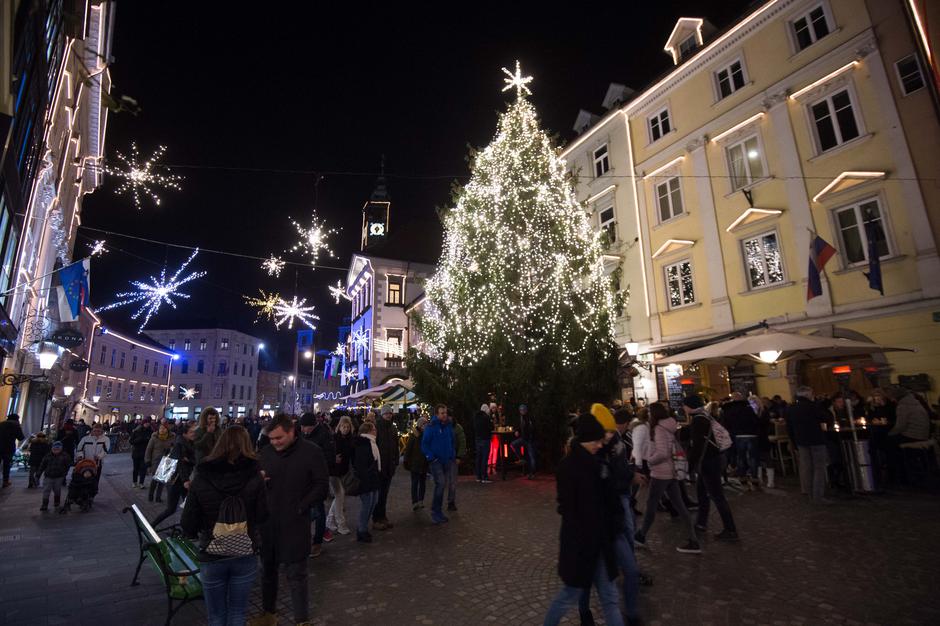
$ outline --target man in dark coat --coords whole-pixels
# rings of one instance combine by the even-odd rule
[[[558,571],[564,586],[550,606],[544,622],[545,626],[553,626],[559,623],[569,609],[577,606],[584,590],[594,585],[598,592],[606,623],[612,626],[623,626],[623,620],[618,607],[618,594],[613,582],[617,575],[617,565],[613,544],[622,523],[622,508],[619,517],[614,507],[619,501],[610,499],[600,477],[600,464],[596,456],[604,445],[605,428],[590,414],[578,416],[575,437],[572,443],[571,451],[559,464],[556,476],[557,488],[558,510],[562,517]]]
[[[0,423],[0,465],[2,465],[2,472],[3,488],[11,487],[10,476],[11,467],[17,441],[23,441],[25,437],[19,422],[19,416],[14,413],[8,416],[6,420]]]
[[[690,394],[683,399],[683,408],[687,417],[691,424],[691,439],[688,457],[689,467],[697,472],[697,498],[699,506],[697,515],[696,530],[706,532],[711,503],[713,501],[723,523],[723,530],[715,537],[720,540],[736,541],[738,536],[731,509],[724,494],[721,482],[722,476],[720,450],[712,429],[712,419],[705,409],[702,397],[697,394]]]
[[[756,485],[759,489],[758,470],[759,460],[758,437],[760,430],[758,417],[740,392],[733,392],[731,401],[722,405],[723,424],[733,438],[736,458],[737,477],[748,481],[749,487]]]
[[[67,453],[70,457],[74,458],[75,449],[80,438],[73,419],[67,419],[59,430],[56,436],[56,441],[60,441],[63,445],[63,451]]]
[[[828,413],[815,403],[813,388],[802,386],[796,390],[797,401],[789,406],[786,416],[787,427],[791,442],[799,453],[799,474],[802,494],[811,496],[814,501],[820,503],[830,502],[824,498],[828,457],[825,433],[822,426],[828,421]]]
[[[289,417],[282,415],[272,420],[265,431],[270,444],[261,450],[261,465],[267,487],[267,494],[270,516],[262,526],[262,606],[265,614],[253,623],[277,625],[276,607],[279,566],[284,564],[290,588],[295,624],[308,621],[309,613],[307,561],[311,547],[311,506],[325,499],[328,489],[328,467],[322,451],[314,444],[297,437],[295,427]]]
[[[476,480],[482,484],[486,484],[490,482],[488,476],[488,458],[490,447],[492,432],[492,422],[489,412],[489,405],[485,402],[473,418],[473,423],[475,442],[475,468]]]
[[[324,421],[313,413],[307,412],[302,415],[298,422],[301,432],[301,436],[306,440],[316,445],[322,452],[327,462],[328,470],[332,469],[335,459],[335,447],[332,433]],[[326,527],[326,514],[324,500],[314,503],[311,515],[315,527],[313,539],[312,556],[317,557],[322,554],[322,545],[324,541],[332,541],[332,534]]]
[[[132,487],[144,489],[146,474],[145,456],[147,447],[154,432],[149,419],[145,419],[142,423],[133,430],[129,438],[129,443],[132,447],[133,477]]]
[[[387,519],[387,502],[390,485],[399,461],[399,436],[393,417],[394,413],[391,405],[384,405],[381,410],[381,419],[377,420],[376,427],[376,441],[380,454],[380,480],[378,500],[373,512],[373,528],[379,530],[391,529],[394,525]]]

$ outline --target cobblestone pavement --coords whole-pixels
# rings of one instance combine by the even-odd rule
[[[679,555],[673,548],[682,539],[680,526],[660,515],[639,558],[642,569],[654,577],[655,585],[642,591],[642,612],[649,625],[688,624],[940,624],[940,601],[936,592],[937,558],[940,553],[940,498],[916,492],[841,500],[827,507],[812,507],[790,483],[772,492],[729,494],[743,541],[730,545],[705,540],[703,556]],[[376,533],[374,545],[358,545],[351,534],[326,545],[322,556],[309,562],[314,624],[436,625],[539,624],[560,583],[555,571],[559,519],[554,509],[554,480],[547,475],[533,482],[514,478],[482,487],[469,478],[459,484],[458,511],[446,526],[431,526],[427,513],[411,512],[407,475],[398,471],[389,505],[394,529]],[[152,516],[159,508],[146,502],[146,491],[130,490],[130,458],[126,454],[108,458],[99,496],[91,513],[39,514],[40,493],[26,489],[26,476],[14,473],[14,486],[0,493],[0,624],[162,624],[166,611],[162,583],[146,564],[138,587],[128,587],[138,555],[132,521],[119,511],[130,502],[138,502]],[[205,623],[201,602],[183,608],[173,624]],[[285,596],[280,612],[283,625],[291,622]],[[255,590],[250,611],[258,611],[259,591]],[[359,502],[350,502],[347,511],[354,518]]]

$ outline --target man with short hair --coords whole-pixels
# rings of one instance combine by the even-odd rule
[[[335,457],[335,448],[332,434],[327,426],[315,414],[308,412],[302,415],[298,422],[302,436],[306,440],[314,444],[322,451],[329,470]],[[311,557],[319,557],[322,553],[322,544],[333,540],[332,532],[326,528],[326,515],[324,499],[314,503],[311,513],[312,520],[315,525]]]
[[[316,445],[297,437],[295,425],[287,415],[279,415],[267,427],[267,435],[270,445],[264,447],[260,454],[262,473],[266,483],[270,516],[262,525],[262,606],[264,613],[249,622],[254,626],[277,626],[276,608],[279,567],[284,564],[290,589],[295,624],[309,621],[309,613],[307,560],[311,549],[311,525],[310,512],[313,504],[326,498],[328,487],[328,467],[323,453]]]
[[[399,461],[399,437],[396,424],[393,419],[394,411],[391,405],[384,405],[381,410],[381,418],[376,421],[376,441],[380,454],[380,482],[378,500],[373,511],[373,528],[379,530],[387,530],[393,527],[387,516],[387,503],[390,485]]]
[[[526,404],[520,404],[519,409],[520,423],[516,439],[510,444],[517,456],[521,457],[524,453],[527,467],[527,478],[531,480],[535,478],[536,459],[535,450],[535,431],[533,419],[529,412]]]
[[[695,527],[697,531],[706,532],[710,506],[713,501],[723,523],[723,530],[715,536],[717,540],[736,541],[738,537],[736,527],[730,507],[725,496],[721,482],[722,475],[720,450],[712,428],[712,417],[705,411],[703,398],[697,394],[688,394],[683,401],[683,409],[690,423],[691,437],[688,457],[689,467],[697,472],[697,493],[698,509]]]
[[[423,432],[421,445],[422,451],[429,462],[431,473],[435,483],[432,504],[431,517],[434,524],[441,524],[450,521],[442,512],[444,492],[447,484],[450,467],[454,460],[454,435],[448,412],[447,405],[439,404],[436,408],[436,414]]]
[[[740,392],[733,392],[730,400],[722,406],[722,414],[725,427],[733,437],[736,459],[735,463],[738,477],[747,483],[748,489],[760,489],[760,484],[758,478],[759,452],[758,447],[758,438],[760,427],[757,416],[749,403]]]
[[[473,423],[475,442],[475,473],[477,481],[482,484],[486,484],[490,482],[487,471],[488,465],[488,459],[492,434],[492,422],[489,411],[489,405],[485,402],[474,416]]]
[[[12,412],[5,421],[0,422],[0,465],[2,465],[2,487],[7,488],[11,486],[10,477],[10,473],[12,466],[12,461],[16,447],[16,442],[24,440],[25,436],[19,422],[19,416]]]
[[[824,410],[815,403],[813,388],[806,386],[799,386],[796,391],[797,401],[789,406],[786,417],[787,427],[790,438],[799,455],[798,473],[800,478],[801,492],[805,495],[810,495],[814,502],[825,503],[830,502],[824,496],[828,458],[825,434],[822,426],[827,423],[828,416]]]

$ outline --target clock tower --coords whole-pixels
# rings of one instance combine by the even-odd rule
[[[386,240],[388,236],[389,224],[390,200],[384,175],[384,154],[381,163],[381,173],[377,180],[376,186],[369,199],[364,205],[362,211],[363,216],[361,242],[361,250],[365,251],[373,245]]]

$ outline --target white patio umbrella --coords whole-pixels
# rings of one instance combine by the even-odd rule
[[[653,363],[660,365],[679,363],[697,363],[706,361],[719,364],[733,365],[741,361],[752,361],[768,363],[775,363],[794,358],[839,358],[857,356],[880,352],[895,351],[914,351],[907,348],[889,347],[867,342],[839,338],[783,332],[768,331],[739,337],[659,359]]]

